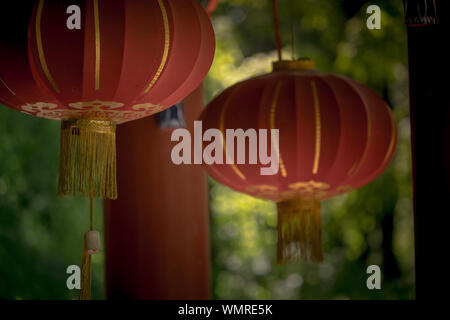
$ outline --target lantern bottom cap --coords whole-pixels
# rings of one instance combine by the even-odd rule
[[[58,192],[59,195],[79,195],[83,196],[116,199],[117,195],[116,168],[116,143],[115,138],[116,126],[114,122],[104,120],[88,119],[75,119],[73,120],[64,120],[61,124],[61,143]]]

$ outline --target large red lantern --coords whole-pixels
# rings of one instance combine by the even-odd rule
[[[5,39],[0,39],[0,102],[14,109],[30,115],[61,121],[61,148],[59,180],[59,195],[83,195],[91,198],[91,232],[86,234],[84,253],[98,253],[99,237],[92,229],[92,198],[97,197],[115,199],[117,195],[116,176],[115,133],[116,125],[151,115],[172,106],[193,91],[201,82],[210,68],[214,55],[215,44],[214,33],[208,16],[197,0],[38,0],[29,21],[28,34],[22,33],[13,45]],[[83,255],[83,283],[89,283],[90,255]],[[89,290],[85,287],[80,297],[89,298]]]
[[[293,61],[281,61],[274,63],[274,72],[239,83],[226,90],[213,100],[204,111],[201,117],[203,129],[220,128],[223,135],[225,129],[279,129],[279,142],[276,148],[280,171],[275,175],[261,175],[260,168],[264,164],[238,164],[235,158],[233,164],[214,164],[206,166],[206,170],[215,180],[241,192],[277,202],[278,212],[278,247],[277,258],[279,263],[300,259],[322,261],[320,213],[320,201],[363,186],[378,176],[389,164],[396,147],[396,125],[393,117],[385,102],[372,90],[366,86],[348,78],[314,70],[314,63],[307,59]]]
[[[100,0],[68,1],[40,0],[36,6],[29,25],[28,50],[12,48],[1,45],[0,56],[0,101],[9,107],[31,115],[62,121],[63,142],[71,143],[74,131],[80,139],[88,131],[100,138],[114,137],[115,125],[151,115],[175,104],[195,89],[207,73],[213,60],[215,43],[213,30],[209,19],[203,8],[194,0],[179,1],[175,0]],[[105,184],[88,178],[83,182],[75,181],[77,168],[69,165],[73,159],[65,152],[72,147],[66,144],[62,149],[61,165],[68,170],[60,178],[60,194],[82,194],[115,198],[117,194],[115,186],[115,170],[113,164],[105,163],[106,172],[86,173],[94,179],[98,175],[104,175]],[[74,4],[81,9],[80,29],[69,27],[70,12],[77,13]],[[97,139],[99,147],[109,144]],[[108,155],[107,151],[95,155]],[[64,166],[65,160],[69,166]]]

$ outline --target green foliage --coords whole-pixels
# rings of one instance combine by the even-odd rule
[[[82,236],[89,228],[89,215],[88,200],[81,198],[57,198],[57,187],[59,144],[59,122],[31,117],[1,106],[0,111],[0,299],[77,299],[77,292],[68,290],[66,286],[66,270],[69,265],[77,265],[81,264]],[[103,298],[103,258],[101,254],[93,257],[94,280],[93,285],[93,298]],[[97,213],[95,224],[98,229],[102,230],[101,207],[97,205],[95,209]]]

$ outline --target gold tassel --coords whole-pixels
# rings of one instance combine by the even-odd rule
[[[90,198],[90,230],[86,232],[83,238],[82,258],[81,267],[81,287],[79,293],[79,300],[91,300],[91,289],[92,267],[92,255],[100,252],[100,239],[99,232],[93,230],[93,195]]]
[[[59,175],[59,195],[79,195],[115,199],[117,198],[116,168],[116,148],[115,135],[116,125],[110,121],[86,119],[62,120],[61,129],[61,145]]]
[[[321,238],[321,216],[320,201],[315,199],[301,199],[295,199],[283,201],[277,203],[278,213],[278,228],[277,257],[277,263],[282,264],[296,262],[300,260],[307,261],[319,262],[323,261]]]
[[[85,237],[83,237],[83,249],[82,253],[81,272],[81,287],[79,293],[79,300],[90,300],[91,298],[91,285],[92,263],[92,257],[90,253],[89,255],[86,248],[86,244]]]

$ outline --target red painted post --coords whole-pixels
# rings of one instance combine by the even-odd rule
[[[117,134],[117,166],[119,199],[112,201],[105,201],[106,295],[108,299],[210,299],[210,265],[209,222],[207,202],[207,178],[202,168],[197,165],[174,165],[171,160],[171,149],[177,143],[170,141],[170,131],[159,130],[156,115],[119,126]],[[193,122],[198,116],[203,107],[203,87],[199,86],[184,102],[187,126],[193,137]]]

